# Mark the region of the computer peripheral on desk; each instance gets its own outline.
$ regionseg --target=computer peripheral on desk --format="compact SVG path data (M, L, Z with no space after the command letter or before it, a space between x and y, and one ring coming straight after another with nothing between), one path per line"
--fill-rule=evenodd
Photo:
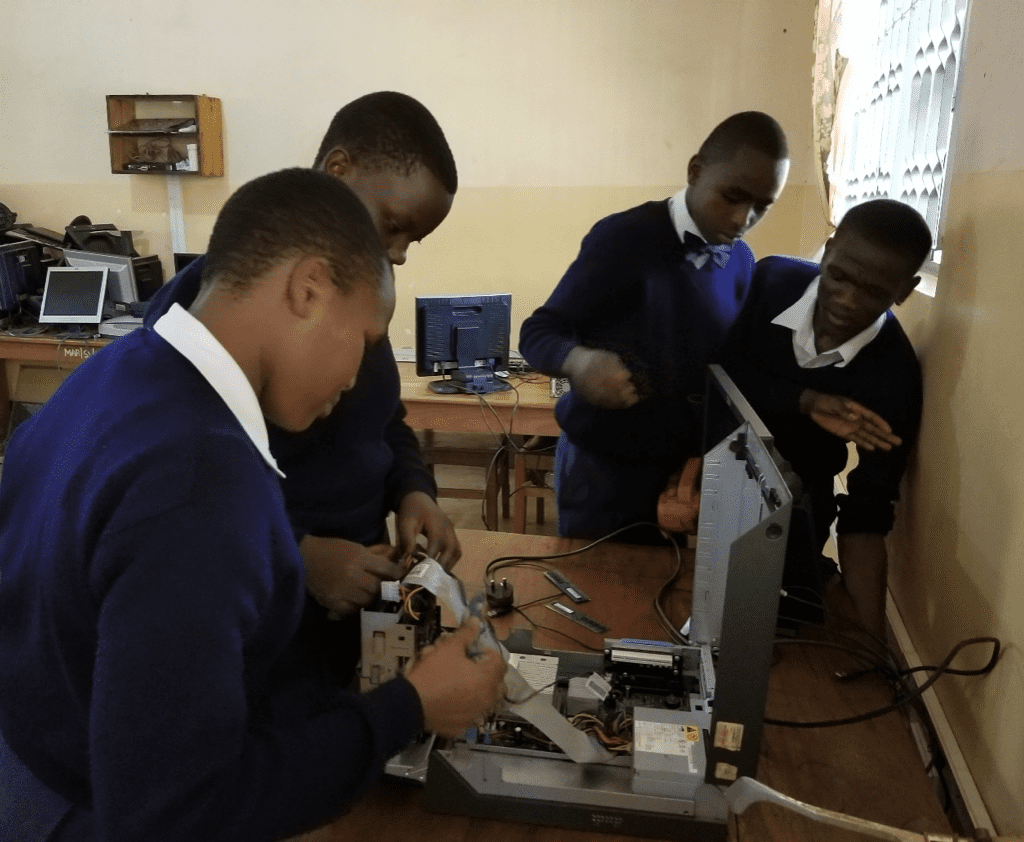
M127 315L122 316L117 316L107 319L100 323L98 330L100 336L114 338L126 335L141 327L143 323L141 317Z

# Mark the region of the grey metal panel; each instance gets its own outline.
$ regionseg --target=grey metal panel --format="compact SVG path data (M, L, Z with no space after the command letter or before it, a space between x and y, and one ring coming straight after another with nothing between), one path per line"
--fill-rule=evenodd
M792 499L776 466L759 440L753 437L746 442L756 479L774 511L764 506L764 519L732 543L729 562L721 641L716 667L716 699L714 704L708 775L708 782L729 783L738 776L754 776L756 772L768 684Z

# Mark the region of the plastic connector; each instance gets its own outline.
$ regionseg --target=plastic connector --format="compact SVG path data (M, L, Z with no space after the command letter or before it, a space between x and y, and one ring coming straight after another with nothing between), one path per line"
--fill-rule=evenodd
M488 616L493 618L505 615L512 610L514 602L514 594L512 585L503 577L500 581L489 580L486 585L486 600L488 608Z

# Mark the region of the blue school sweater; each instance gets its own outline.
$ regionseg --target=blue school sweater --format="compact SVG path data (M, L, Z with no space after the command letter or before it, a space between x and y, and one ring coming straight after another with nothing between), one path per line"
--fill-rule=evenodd
M776 439L776 446L802 479L812 499L818 537L824 541L838 510L837 532L887 534L894 521L894 501L898 498L900 481L917 438L922 405L921 369L911 344L893 313L886 313L883 329L848 365L805 369L797 365L790 328L772 324L773 319L795 303L819 273L819 265L794 258L773 256L759 260L745 307L727 343L725 368ZM799 410L799 397L805 388L851 398L882 416L904 443L890 451L858 449L859 465L847 475L847 495L833 496L833 478L846 467L848 443L822 429Z
M556 405L556 417L563 431L575 445L605 455L676 466L699 449L708 363L717 361L722 342L743 304L755 261L748 246L741 241L734 244L728 264L720 268L710 259L700 270L689 261L665 201L647 203L600 220L582 241L580 252L546 302L522 324L519 351L534 368L552 375L559 372L569 351L578 344L616 352L632 373L642 400L629 409L603 409L585 402L576 391L567 392Z
M326 419L318 419L308 430L294 434L269 425L270 449L286 477L282 482L288 511L299 538L306 534L342 538L364 544L376 543L384 539L385 519L407 493L421 490L436 499L436 482L424 465L415 435L404 421L406 411L400 400L400 377L389 341L367 350L353 389L343 395L339 404ZM176 302L187 310L198 294L205 257L197 258L157 292L146 309L145 324L151 325Z
M151 329L140 330L111 344L77 369L39 412L19 427L7 451L0 488L0 733L38 779L77 805L59 840L274 840L328 821L381 773L385 760L414 737L423 722L417 693L400 678L367 695L342 693L328 664L297 633L306 597L303 569L276 476L216 392L187 360Z

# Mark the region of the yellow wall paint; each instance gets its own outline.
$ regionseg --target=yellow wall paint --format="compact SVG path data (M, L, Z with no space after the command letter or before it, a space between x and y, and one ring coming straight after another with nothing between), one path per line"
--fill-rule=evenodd
M935 300L920 308L911 334L920 355L926 384L924 416L918 450L907 476L897 527L891 539L894 551L891 587L912 635L926 662L939 662L960 639L985 635L1000 637L1005 648L997 669L985 678L943 678L935 687L999 831L1019 834L1024 828L1024 766L1024 655L1024 493L1021 489L1024 452L1018 421L1024 411L1024 400L1019 363L1024 357L1024 298L1020 293L1017 214L1024 210L1024 172L958 174L951 183L943 266ZM988 653L983 646L961 657L961 665L980 667Z
M962 638L989 635L1002 639L1003 655L995 670L986 677L944 677L934 686L999 833L1024 834L1024 505L1024 443L1019 429L1024 410L1024 329L1024 298L1020 276L1024 255L1019 223L1024 213L1024 114L1007 104L1019 100L1019 80L1024 69L1024 8L1009 0L972 3L958 106L942 265L934 300L916 295L905 308L912 339L921 359L925 383L924 417L919 445L907 476L891 545L894 551L890 587L924 661L937 664ZM963 654L955 666L979 667L987 655L983 648Z
M487 292L511 292L513 296L512 343L515 347L521 322L543 303L578 252L580 241L598 219L647 201L665 199L680 188L669 185L651 188L555 188L521 187L517 188L469 187L460 190L448 219L434 234L410 250L408 263L396 270L399 299L390 334L395 347L414 346L414 299L416 295ZM800 253L805 187L792 185L747 239L756 254Z
M31 38L12 38L3 58L11 75L6 108L19 119L7 121L0 137L0 200L19 213L19 220L60 230L78 213L134 232L138 251L159 256L169 277L173 264L166 178L158 175L110 175L103 96L136 92L202 93L222 99L226 175L215 180L181 176L186 251L204 251L217 212L232 190L251 177L279 167L311 163L322 135L339 105L369 90L392 88L418 96L438 118L456 155L461 185L450 218L422 244L411 247L408 263L396 271L400 302L391 329L395 346L412 346L414 295L511 290L514 296L513 345L522 319L543 302L575 255L582 237L599 218L645 201L670 196L684 183L687 162L711 127L730 113L752 107L773 113L789 134L793 159L789 184L781 200L748 238L756 253L813 253L823 229L813 181L809 99L793 92L807 90L811 72L811 0L652 0L641 7L632 0L510 0L499 4L465 0L419 0L277 3L138 0L128 20L116 0L94 0L90 16L79 23L79 48L59 62L40 63ZM4 31L30 33L47 26L48 11L34 0L9 0ZM119 20L124 29L115 62L100 45L116 33Z

